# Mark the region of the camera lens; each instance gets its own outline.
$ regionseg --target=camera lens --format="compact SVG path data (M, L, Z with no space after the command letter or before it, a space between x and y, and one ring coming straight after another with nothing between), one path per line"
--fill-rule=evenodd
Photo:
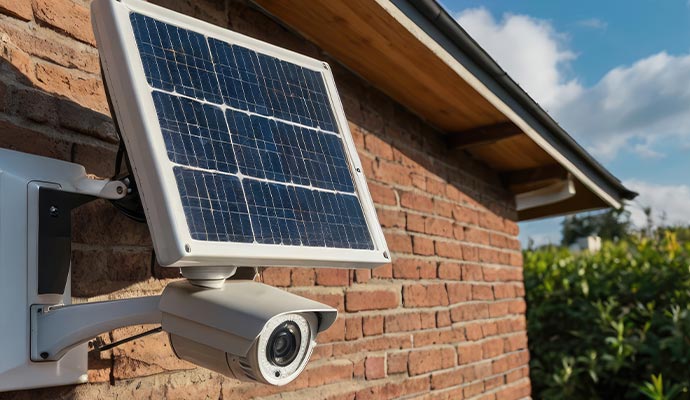
M272 333L268 341L266 351L270 362L275 365L281 367L285 367L294 361L299 352L301 340L301 335L300 330L296 323L292 321L286 321L279 325Z

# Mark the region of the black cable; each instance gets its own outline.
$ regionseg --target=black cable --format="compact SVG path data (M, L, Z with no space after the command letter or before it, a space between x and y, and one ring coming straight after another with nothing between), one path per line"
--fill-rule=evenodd
M130 337L121 340L96 348L97 351L102 352L113 348L128 342L147 336L153 334L158 333L162 331L162 327L158 327L150 330Z

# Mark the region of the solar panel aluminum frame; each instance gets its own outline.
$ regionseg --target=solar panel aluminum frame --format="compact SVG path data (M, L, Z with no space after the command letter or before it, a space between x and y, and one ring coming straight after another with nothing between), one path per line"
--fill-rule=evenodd
M165 266L185 267L200 266L283 266L372 268L390 262L389 252L375 210L330 68L327 63L296 53L142 1L134 0L95 0L92 4L92 19L104 74L112 103L133 169L159 263ZM277 245L249 243L199 241L192 239L185 217L173 170L174 163L169 160L149 85L146 79L129 16L131 11L232 44L236 44L323 73L339 131L343 139L345 152L349 160L349 167L374 247L370 250Z

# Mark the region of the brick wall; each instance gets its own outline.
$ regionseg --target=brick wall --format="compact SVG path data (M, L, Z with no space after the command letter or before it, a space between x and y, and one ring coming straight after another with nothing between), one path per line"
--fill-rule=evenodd
M393 264L371 271L268 268L262 275L265 282L337 307L341 314L333 327L318 338L319 344L305 373L292 384L279 389L231 380L175 359L163 334L143 338L105 353L89 355L89 385L0 394L4 398L172 398L365 399L404 398L427 399L519 399L530 395L524 293L514 205L495 173L464 155L448 153L439 133L303 39L250 6L245 0L159 0L163 5L331 63L393 258ZM81 163L97 177L112 174L117 141L100 80L97 52L90 25L87 0L0 0L0 146ZM178 274L155 264L147 226L127 220L103 200L78 209L74 225L73 292L79 302L156 294ZM105 334L96 340L107 343L150 328L132 327Z

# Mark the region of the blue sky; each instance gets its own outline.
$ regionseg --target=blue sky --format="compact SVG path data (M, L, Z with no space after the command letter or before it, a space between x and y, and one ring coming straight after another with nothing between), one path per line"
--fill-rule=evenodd
M487 0L441 0L442 4L518 83L554 117L572 136L628 186L641 193L639 199L630 206L634 222L642 224L643 219L639 205L652 206L658 221L664 213L667 222L690 223L690 64L690 0L567 1ZM530 236L538 243L557 242L560 238L560 217L521 224L521 240L525 243Z

